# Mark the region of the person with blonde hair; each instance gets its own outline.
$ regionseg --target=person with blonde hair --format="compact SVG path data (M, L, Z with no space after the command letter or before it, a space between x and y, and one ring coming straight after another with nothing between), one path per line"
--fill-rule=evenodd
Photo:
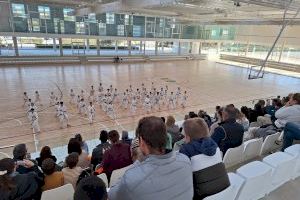
M202 199L206 197L220 192L226 189L230 184L228 176L225 167L224 163L222 161L222 154L220 150L214 140L209 137L209 129L204 119L200 118L194 118L186 120L183 124L183 128L185 135L185 143L178 152L184 154L190 158L192 163L193 178L194 194L194 199Z

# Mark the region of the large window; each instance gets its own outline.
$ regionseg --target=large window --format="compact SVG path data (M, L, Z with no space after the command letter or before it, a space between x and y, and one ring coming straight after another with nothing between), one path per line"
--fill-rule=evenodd
M106 24L104 23L99 23L99 35L106 35Z
M79 34L85 34L85 23L83 22L76 22L76 33Z
M62 34L65 33L64 21L62 20L60 20L60 30Z
M132 25L132 21L133 21L132 15L127 15L126 13L125 18L125 25Z
M24 4L18 4L12 3L12 12L14 17L19 17L26 18L26 16Z
M106 24L115 24L115 15L112 13L106 13Z
M124 25L118 25L117 28L117 35L120 36L124 36Z
M133 37L141 37L141 26L138 26L134 25L133 28Z
M50 13L50 8L47 6L38 6L38 11L40 15L40 19L49 19L51 18Z
M31 22L32 20L32 31L35 32L39 32L40 30L40 19L36 18L32 18Z
M74 12L74 9L68 8L64 8L63 11L64 16L64 20L69 21L75 21L75 17L72 13Z

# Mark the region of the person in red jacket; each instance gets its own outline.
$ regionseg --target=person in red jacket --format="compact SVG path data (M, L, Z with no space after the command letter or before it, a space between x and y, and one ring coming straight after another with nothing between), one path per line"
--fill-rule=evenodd
M113 170L119 169L127 166L132 164L131 154L129 145L121 142L119 139L120 137L118 131L114 130L113 130L108 133L108 137L112 145L111 148L104 153L103 158L102 164L103 170L106 174L109 181Z

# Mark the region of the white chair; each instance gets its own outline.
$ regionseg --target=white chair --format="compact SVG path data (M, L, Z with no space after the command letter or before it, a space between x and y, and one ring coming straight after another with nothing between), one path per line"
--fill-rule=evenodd
M117 183L118 181L131 166L132 168L132 165L129 165L129 166L119 169L113 171L111 177L109 185L110 187Z
M67 184L60 187L53 189L45 191L42 194L41 200L51 200L55 199L60 200L73 200L74 190L73 186L71 184Z
M236 198L237 194L245 180L243 178L236 174L232 173L228 173L229 178L230 182L230 186L228 188L221 192L214 195L212 195L208 197L204 198L204 200L233 200Z
M9 158L11 157L7 154L3 152L0 152L0 159Z
M292 176L293 179L295 179L299 177L300 175L300 144L296 144L291 146L287 148L286 148L284 152L285 152L295 157L296 159L295 170Z
M236 199L239 200L256 200L261 198L265 196L268 192L268 186L267 186L271 179L272 168L268 165L262 162L258 161L253 161L241 167L237 170L237 174L244 178L245 182L241 188L238 194Z
M277 146L275 142L279 137L280 136L280 132L270 135L268 135L265 139L262 145L262 147L260 153L261 157L263 155L265 155L269 153L275 149L276 149Z
M245 142L244 145L245 145L244 149L243 156L244 161L247 161L256 158L260 155L261 148L263 143L263 138L256 138L258 139L253 139Z
M106 186L107 188L108 186L108 181L107 177L105 173L101 173L101 174L97 176L101 179L102 179Z
M244 144L241 145L235 148L229 148L226 152L224 156L223 161L225 165L226 168L228 168L238 164L242 163L243 159L242 157L244 148Z
M296 158L286 153L282 152L277 152L268 156L263 159L263 162L269 165L273 168L272 171L272 175L271 184L269 188L269 192L270 192L281 186L292 178L293 173L288 173L290 172L294 172L295 168L295 164L294 163L296 159Z

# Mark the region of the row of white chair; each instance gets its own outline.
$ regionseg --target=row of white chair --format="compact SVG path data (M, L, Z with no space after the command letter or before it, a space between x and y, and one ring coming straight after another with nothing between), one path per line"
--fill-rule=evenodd
M280 134L281 133L276 133L266 137L264 141L263 138L253 139L245 142L241 145L235 148L232 148L228 149L224 156L223 161L226 167L227 168L240 164L243 162L253 159L271 152L272 151L277 147L275 143L275 141L279 138Z
M256 200L262 198L282 185L287 182L300 176L300 144L296 144L286 149L285 152L277 152L270 155L266 157L262 161L254 161L247 164L237 169L236 174L232 173L228 173L231 184L230 187L219 193L205 198L205 200Z

